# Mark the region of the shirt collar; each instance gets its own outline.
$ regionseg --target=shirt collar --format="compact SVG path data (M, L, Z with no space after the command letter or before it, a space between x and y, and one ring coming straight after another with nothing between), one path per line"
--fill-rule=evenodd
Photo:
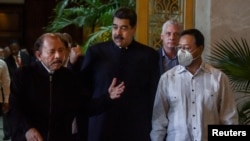
M167 56L165 52L163 47L161 48L162 52L162 56L163 58L167 58L169 60L175 60L177 57L177 55L173 58L172 59Z
M167 57L165 53L163 46L161 49L162 51L162 57L166 57L165 56Z
M129 48L127 47L121 47L119 46L120 49L124 49L127 50Z
M48 72L49 74L53 74L54 72L48 69L45 64L41 61L40 60L41 63Z
M206 73L211 73L210 69L208 68L205 62L202 62L201 66L200 67L197 71L197 73L201 71L208 72ZM182 73L187 71L189 70L185 69L187 68L181 65L178 65L177 72L178 73Z
M204 71L204 72L211 73L210 67L208 67L208 64L207 66L205 62L202 62L200 69Z

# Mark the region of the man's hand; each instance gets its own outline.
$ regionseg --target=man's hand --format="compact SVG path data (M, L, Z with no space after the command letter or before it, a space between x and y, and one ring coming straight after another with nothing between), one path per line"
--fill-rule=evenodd
M27 141L43 141L43 139L39 132L34 128L32 128L28 130L25 135Z
M9 109L9 104L8 103L4 103L2 107L2 109L3 113L7 113Z
M70 56L69 54L70 59L70 63L73 64L77 61L78 57L83 55L83 53L79 45L75 46L77 47L72 47L70 51Z
M113 99L121 98L120 97L121 95L124 91L125 87L124 82L122 82L119 84L117 84L117 78L113 78L112 82L108 90L110 98Z

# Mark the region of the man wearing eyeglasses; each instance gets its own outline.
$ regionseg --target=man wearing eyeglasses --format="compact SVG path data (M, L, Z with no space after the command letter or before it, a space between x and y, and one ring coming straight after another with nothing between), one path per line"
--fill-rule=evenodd
M204 37L200 31L195 29L184 30L180 35L180 37L177 55L179 63L179 65L164 73L161 77L159 81L154 103L152 120L151 141L208 141L208 125L218 124L223 125L233 125L238 124L238 116L234 96L230 86L228 77L224 73L208 64L203 61L201 56L204 49Z

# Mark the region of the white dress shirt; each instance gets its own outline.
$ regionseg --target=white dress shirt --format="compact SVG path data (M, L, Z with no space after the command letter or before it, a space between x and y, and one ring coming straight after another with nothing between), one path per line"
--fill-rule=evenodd
M208 129L208 125L213 124L238 124L238 118L234 95L231 89L228 78L225 74L209 65L203 63L194 75L193 75L187 70L183 66L179 65L166 72L161 76L156 94L153 110L152 125L152 130L150 134L152 141L207 141Z
M9 99L10 89L10 78L7 65L1 58L0 61L0 89L1 87L0 94L0 103L8 103ZM3 99L4 96L4 101Z

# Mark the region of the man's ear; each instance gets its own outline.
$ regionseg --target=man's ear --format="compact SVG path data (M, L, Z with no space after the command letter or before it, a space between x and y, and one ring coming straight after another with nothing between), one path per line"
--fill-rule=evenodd
M35 55L37 59L37 60L41 61L41 57L39 56L41 56L41 52L40 51L36 51L35 54Z
M203 45L201 47L203 53L204 49L204 46Z
M160 34L161 41L162 40L164 39L164 35L162 34Z

